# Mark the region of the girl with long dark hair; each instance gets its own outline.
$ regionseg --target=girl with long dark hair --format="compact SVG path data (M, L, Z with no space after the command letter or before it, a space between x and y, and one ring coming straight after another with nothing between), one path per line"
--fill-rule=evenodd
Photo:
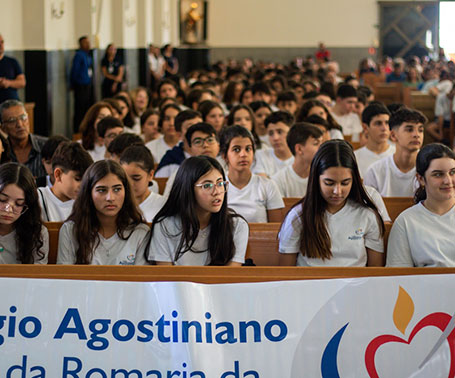
M150 247L148 254L148 261L154 261L159 265L223 265L240 266L244 261L248 239L248 224L244 219L228 208L226 194L228 184L222 168L216 159L207 156L189 157L184 161L177 172L175 180L166 203L154 218L152 225Z
M29 169L22 165L15 163L5 163L0 166L0 264L47 264L49 247L49 242L48 231L43 225L41 217L41 210L38 200L37 188L32 174Z
M244 127L251 132L254 138L255 146L257 150L261 149L262 145L261 141L256 132L256 123L254 114L251 108L246 105L240 104L233 107L230 112L227 118L227 126L238 125Z
M281 254L280 265L312 266L384 266L383 247L384 223L376 206L362 184L353 150L347 142L340 140L332 140L324 143L319 149L313 159L310 170L307 193L288 213L281 227L279 235L279 250Z
M455 152L445 145L438 143L425 145L419 152L416 161L416 175L420 185L415 194L415 205L402 212L394 222L388 241L387 266L400 266L405 267L420 266L427 266L431 267L440 266L455 267L455 244L454 240L455 220Z
M110 160L102 160L91 165L84 175L80 189L71 214L60 230L57 263L62 264L126 265L139 265L144 264L144 250L148 240L147 236L149 231L148 226L144 223L133 196L126 173L117 162Z

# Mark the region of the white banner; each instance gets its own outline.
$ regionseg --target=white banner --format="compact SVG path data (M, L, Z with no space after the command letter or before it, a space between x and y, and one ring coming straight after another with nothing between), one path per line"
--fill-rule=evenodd
M188 283L140 283L0 278L0 378L186 378L325 377L455 377L455 336L453 316L455 312L455 281L452 275L413 276L212 285Z

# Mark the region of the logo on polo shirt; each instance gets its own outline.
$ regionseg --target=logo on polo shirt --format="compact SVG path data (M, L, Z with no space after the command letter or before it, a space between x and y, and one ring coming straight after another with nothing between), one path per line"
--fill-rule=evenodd
M358 240L363 238L364 232L362 229L363 228L356 229L354 235L348 236L348 239L351 240Z
M135 254L131 254L126 257L126 260L123 260L119 262L119 265L133 265L135 261Z

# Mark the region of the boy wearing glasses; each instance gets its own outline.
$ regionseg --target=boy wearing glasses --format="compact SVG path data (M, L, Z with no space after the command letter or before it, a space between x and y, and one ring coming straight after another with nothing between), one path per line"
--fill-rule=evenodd
M28 118L25 108L22 102L13 99L7 100L0 105L0 113L1 129L8 136L8 140L11 146L11 161L24 164L32 173L35 178L47 175L42 163L41 150L47 138L30 133Z

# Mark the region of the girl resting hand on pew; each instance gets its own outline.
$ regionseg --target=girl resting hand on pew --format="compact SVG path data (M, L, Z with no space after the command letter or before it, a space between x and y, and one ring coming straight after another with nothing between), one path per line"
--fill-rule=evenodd
M150 248L148 252L148 262L154 261L158 265L222 265L239 266L244 263L249 231L247 222L240 216L227 207L227 182L221 167L216 159L205 156L189 157L184 161L177 172L173 185L166 203L153 220L151 232Z
M307 193L288 213L281 227L279 238L280 265L315 266L384 266L383 237L385 229L383 221L374 203L370 198L362 184L353 150L347 142L340 140L330 140L321 145L311 164Z
M251 167L253 162L255 149L254 137L246 128L237 125L227 127L223 130L220 136L220 152L228 167L228 179L229 183L228 192L228 206L241 215L249 222L261 223L272 222L281 222L284 214L284 203L278 188L276 184L271 179L251 173Z
M148 241L149 227L145 224L135 202L126 173L117 162L110 160L101 160L91 165L83 177L79 193L67 222L62 225L59 234L57 264L127 265L141 265L145 264L144 252Z
M47 228L42 224L41 209L38 200L38 195L34 177L28 168L22 165L15 163L5 163L0 166L0 264L47 264L49 248L49 238Z
M387 266L406 267L455 267L455 153L447 146L437 143L425 145L419 152L416 161L416 175L420 185L415 194L415 205L402 212L394 222L388 240Z

